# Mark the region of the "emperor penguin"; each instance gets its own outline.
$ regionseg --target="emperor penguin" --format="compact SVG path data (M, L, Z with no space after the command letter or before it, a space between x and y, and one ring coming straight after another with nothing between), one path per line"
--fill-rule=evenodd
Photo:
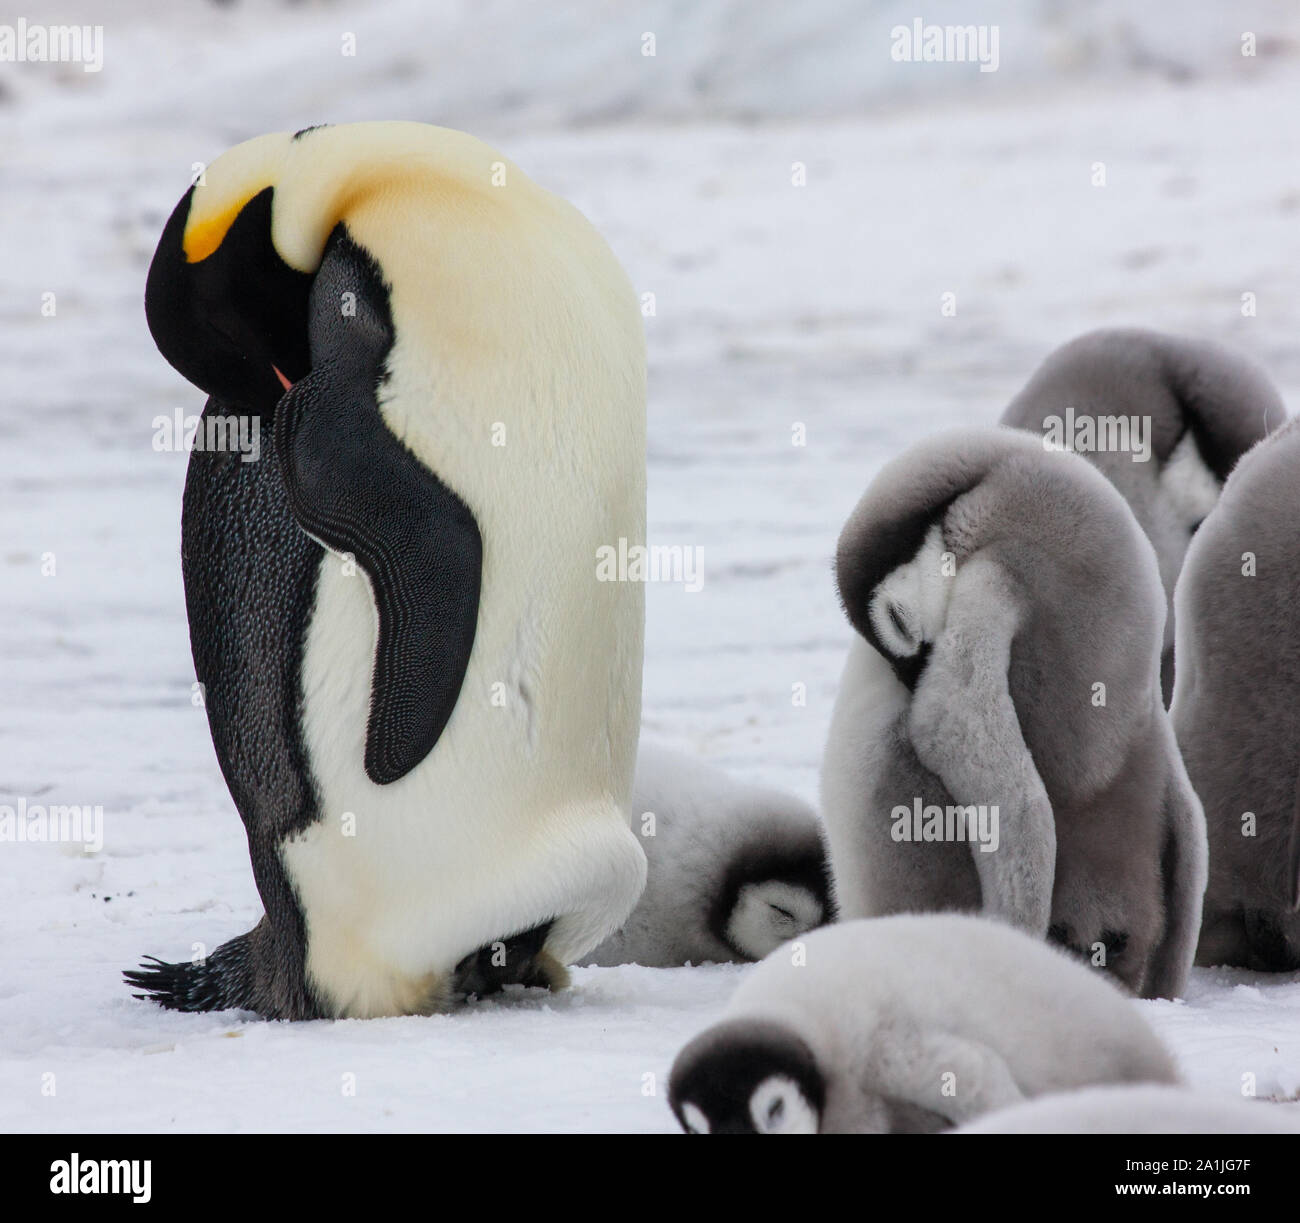
M819 820L813 809L790 793L742 782L724 771L683 754L642 741L639 751L631 805L633 829L640 837L648 862L647 884L639 902L623 926L580 962L605 966L629 963L661 967L705 963L758 961L782 943L830 920L829 876Z
M1045 1096L986 1114L951 1131L958 1134L1199 1134L1208 1135L1300 1133L1300 1112L1291 1107L1230 1097L1224 1098L1164 1085L1097 1086Z
M514 983L563 985L567 965L624 922L645 883L645 857L627 815L640 718L644 593L638 584L597 581L598 548L645 539L645 362L640 313L632 287L607 245L575 208L536 185L497 151L460 132L409 122L374 122L267 135L237 146L208 166L167 221L149 272L145 306L160 352L209 397L202 422L249 421L268 436L259 461L208 448L191 454L183 505L182 560L192 648L217 757L245 829L265 915L255 928L191 963L153 963L126 978L164 1006L185 1011L243 1007L272 1018L388 1016L442 1010L456 997Z
M1244 452L1287 419L1285 405L1265 372L1247 356L1223 344L1142 329L1114 328L1088 332L1050 353L1002 415L1001 423L1030 430L1042 438L1059 432L1059 442L1083 455L1107 477L1123 495L1154 546L1168 605L1162 656L1162 690L1167 705L1172 695L1175 623L1172 594L1191 537L1216 502L1228 474Z
M1178 1083L1175 1064L1129 998L1064 954L1001 923L971 916L930 914L850 921L820 929L772 953L744 977L719 1022L685 1045L672 1065L669 1104L685 1131L693 1133L856 1133L935 1132L1040 1095L1099 1083Z
M1160 690L1160 659L1165 603L1153 550L1123 498L1094 467L1017 429L989 428L947 432L920 443L881 469L840 535L836 563L839 594L857 636L852 643L837 697L822 768L822 805L838 907L843 918L938 910L981 912L1062 944L1143 997L1175 997L1182 991L1192 959L1206 874L1205 820L1181 760Z
M1260 443L1241 460L1191 546L1176 590L1178 663L1172 717L1189 774L1204 805L1209 839L1209 874L1197 963L1235 965L1269 972L1300 969L1300 626L1300 424L1293 421Z

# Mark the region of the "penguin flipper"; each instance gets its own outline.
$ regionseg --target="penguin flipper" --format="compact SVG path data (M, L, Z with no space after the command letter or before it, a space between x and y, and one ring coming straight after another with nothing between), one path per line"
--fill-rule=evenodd
M1026 1098L1002 1055L988 1045L947 1032L909 1033L907 1051L878 1064L879 1088L888 1099L938 1114L955 1125L995 1110L1023 1102Z
M1163 936L1153 950L1141 992L1143 997L1174 999L1183 994L1196 951L1202 923L1203 900L1208 874L1208 851L1206 825L1201 802L1193 790L1170 730L1168 734L1172 766L1164 803L1165 840L1161 858L1165 920Z
M920 763L940 778L957 804L997 803L1000 811L999 845L991 853L972 843L972 854L983 892L983 911L1042 937L1050 923L1056 854L1055 821L1049 797L1026 744L1008 686L1011 645L1020 620L1017 602L997 564L977 557L965 562L955 579L947 619L916 688L910 715L911 738Z
M275 438L292 512L303 529L332 549L353 555L369 579L379 618L364 766L376 784L395 782L417 766L436 744L457 702L475 637L481 578L482 542L477 524L467 505L405 446L384 421L377 398L394 338L387 288L377 262L339 226L330 239L312 287L309 307L312 371L285 391L275 410ZM345 315L339 302L351 299L355 309Z
M283 396L276 411L276 437L294 515L306 531L337 552L352 554L369 579L379 619L364 765L375 784L395 782L419 764L437 742L456 704L474 642L480 590L482 546L477 524L467 506L402 444L380 418L371 381L359 385L331 360L318 366Z

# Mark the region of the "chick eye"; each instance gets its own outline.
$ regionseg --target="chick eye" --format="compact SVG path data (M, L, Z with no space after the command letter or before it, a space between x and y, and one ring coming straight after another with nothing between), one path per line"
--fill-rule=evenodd
M888 605L888 612L891 622L901 637L906 638L910 637L910 630L906 622L901 615L896 604L891 601Z
M770 908L774 910L781 918L790 923L793 924L795 920L794 914L783 908L775 904L770 904Z
M785 1107L784 1097L777 1096L769 1106L766 1114L766 1118L769 1125L779 1122L784 1115Z
M1201 518L1192 523L1190 530L1193 535L1197 532L1204 523L1205 519Z

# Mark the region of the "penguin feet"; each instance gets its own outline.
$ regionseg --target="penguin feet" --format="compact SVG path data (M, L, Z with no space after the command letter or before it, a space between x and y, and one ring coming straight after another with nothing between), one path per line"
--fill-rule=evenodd
M460 998L483 997L499 992L509 984L558 990L567 986L569 979L567 969L543 948L553 922L547 922L527 931L488 944L461 960L455 969L451 987L452 994Z
M1288 937L1282 921L1275 913L1258 909L1245 909L1242 914L1247 943L1249 948L1246 966L1254 971L1287 972L1300 968L1300 951Z

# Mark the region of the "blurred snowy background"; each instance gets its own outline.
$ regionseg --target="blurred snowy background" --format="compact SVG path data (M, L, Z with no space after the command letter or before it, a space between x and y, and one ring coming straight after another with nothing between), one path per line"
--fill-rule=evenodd
M1050 348L1094 325L1136 324L1222 338L1256 355L1300 407L1295 270L1300 252L1300 10L1292 0L1186 0L1178 5L1058 0L982 3L821 0L602 0L566 5L467 0L201 4L30 2L3 22L102 24L104 65L0 63L0 440L6 458L0 502L0 802L103 804L103 851L0 843L0 1127L8 1129L673 1129L662 1086L675 1049L713 1016L742 969L580 970L570 994L488 1003L461 1017L290 1026L164 1013L132 1000L117 975L146 951L177 959L249 928L260 910L239 822L217 770L202 710L195 709L177 541L186 454L154 451L152 418L203 403L153 349L140 304L148 257L194 165L259 132L370 118L409 118L469 129L591 216L656 309L648 319L650 538L702 549L705 588L649 587L645 698L646 735L815 800L818 762L848 631L836 604L829 563L841 522L880 463L910 441L946 424L990 422ZM1142 1004L1196 1085L1234 1095L1251 1073L1264 1097L1300 1093L1300 982L1219 970L1197 972L1186 1004ZM924 22L998 26L999 65L893 62L891 28Z

